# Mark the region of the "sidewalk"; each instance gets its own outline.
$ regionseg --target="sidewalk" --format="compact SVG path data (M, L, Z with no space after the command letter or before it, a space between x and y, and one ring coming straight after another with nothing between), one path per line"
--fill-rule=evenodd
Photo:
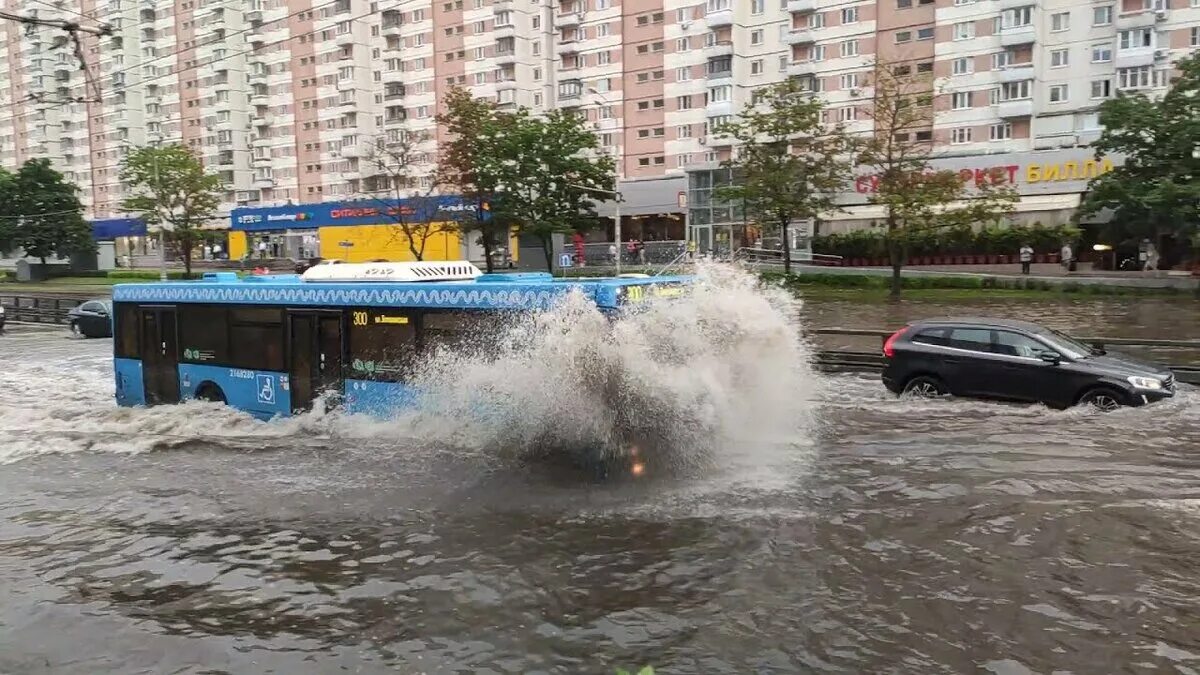
M1200 287L1200 279L1184 271L1153 271L1147 272L1093 271L1090 264L1081 264L1076 272L1067 272L1059 264L1033 264L1030 275L1021 274L1019 264L999 265L970 265L912 266L903 268L901 275L913 277L950 277L959 276L1002 279L1020 284L1019 280L1052 286L1073 285L1149 289L1168 289L1193 291ZM891 267L832 267L813 265L796 265L797 273L890 276Z

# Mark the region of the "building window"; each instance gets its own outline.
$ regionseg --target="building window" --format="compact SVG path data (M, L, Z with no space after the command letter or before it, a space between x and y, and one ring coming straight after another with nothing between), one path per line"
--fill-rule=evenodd
M1069 30L1069 20L1070 16L1069 12L1059 12L1051 15L1051 32L1059 32Z
M841 9L841 24L850 24L858 22L858 7L850 7Z
M1022 80L1024 81L1005 83L995 90L1000 101L1022 100L1031 98L1032 86L1032 80Z
M1137 90L1165 86L1168 81L1168 75L1166 70L1156 70L1150 66L1118 69L1118 88L1124 90Z
M764 37L764 31L761 29L756 29L751 32L751 45L759 45L763 43Z
M1065 49L1051 50L1051 62L1050 67L1054 68L1065 67L1069 65L1069 50Z
M1032 6L1018 8L1004 11L1001 15L1001 27L1004 29L1028 26L1032 24Z
M1049 101L1052 103L1059 103L1066 102L1068 98L1068 86L1065 84L1058 84L1049 86Z
M953 25L953 40L965 40L974 38L975 32L973 22L960 22Z
M959 127L951 129L951 144L963 144L971 142L972 130L970 127Z
M899 31L895 33L895 42L898 44L905 43L911 41L912 37L911 31Z
M925 28L919 28L917 31L917 40L930 40L934 38L934 27L927 27Z
M973 59L966 57L956 58L952 63L952 75L962 75L971 73L973 70Z
M606 65L611 64L611 60L612 56L610 51L602 51L597 53L597 65Z
M1138 29L1119 31L1119 50L1126 50L1144 48L1149 48L1154 46L1154 29L1150 28L1140 28Z
M912 7L912 0L897 0L897 9L906 9Z
M1093 80L1091 83L1091 98L1096 99L1111 98L1111 80L1107 79L1102 79L1100 80Z
M1013 136L1013 124L1005 122L991 125L989 131L989 137L991 141L1011 140Z
M1192 27L1190 30L1190 46L1195 47L1200 46L1200 27Z
M1093 8L1093 26L1106 26L1111 24L1112 22L1113 7L1110 5L1106 5Z
M952 94L952 109L959 110L972 108L972 92L956 92Z
M927 142L932 140L932 130L921 130L915 132L915 140L919 142Z
M729 85L724 85L722 86L714 87L709 89L708 98L708 102L726 102L732 99L733 86Z
M845 90L857 88L859 85L858 73L848 73L841 75L840 79L841 89Z
M917 73L933 73L933 62L922 62L917 64L916 69Z
M690 37L682 37L677 40L676 52L686 52L690 50Z
M857 114L857 108L852 106L850 107L845 107L837 109L837 118L839 122L846 122L855 121Z
M850 57L858 55L858 40L847 40L840 43L840 55L843 57Z
M751 62L751 75L761 75L764 71L764 62L762 59L758 59Z
M692 99L690 95L686 95L677 97L677 109L684 110L692 108Z
M677 68L676 73L676 81L691 81L691 66L685 66Z
M677 138L688 138L692 137L692 125L681 125L677 127Z
M765 10L765 4L766 0L752 0L751 5L751 14L756 15L763 14Z

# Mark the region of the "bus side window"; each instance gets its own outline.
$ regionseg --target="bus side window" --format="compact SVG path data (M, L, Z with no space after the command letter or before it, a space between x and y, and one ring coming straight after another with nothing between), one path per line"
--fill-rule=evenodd
M115 306L115 355L120 358L127 358L136 359L140 358L138 340L138 309L136 305L121 303Z
M248 369L281 371L285 369L283 333L282 310L275 308L248 308L240 307L229 310L229 342L230 348L229 365Z
M422 318L421 347L425 353L434 353L443 349L462 352L475 353L489 345L494 347L496 341L503 337L509 316L494 312L431 312L425 312Z
M388 382L402 382L409 376L413 365L416 337L416 316L402 311L354 309L350 311L348 379L355 379Z
M215 365L229 363L228 314L226 308L218 306L198 306L180 305L177 310L180 324L180 341L183 361Z

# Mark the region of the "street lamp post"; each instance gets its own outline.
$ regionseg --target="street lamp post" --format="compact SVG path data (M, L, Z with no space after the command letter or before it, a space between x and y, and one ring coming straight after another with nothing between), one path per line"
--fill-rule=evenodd
M614 191L595 189L593 191L612 194L615 202L614 213L614 235L617 251L615 259L616 274L620 276L622 257L622 225L620 185L621 175L621 158L618 153L614 153L615 166ZM593 87L589 87L586 91L596 96L607 105L612 103L599 91Z

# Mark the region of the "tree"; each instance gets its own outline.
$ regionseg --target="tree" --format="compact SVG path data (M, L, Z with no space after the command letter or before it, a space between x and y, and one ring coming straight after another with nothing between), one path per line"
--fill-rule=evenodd
M38 258L44 266L48 257L63 257L72 253L94 250L90 227L82 215L83 208L78 196L78 187L64 180L61 173L52 168L48 159L34 159L26 162L15 175L7 177L13 191L5 205L15 217L15 224L9 228L10 243L24 250L25 255Z
M582 119L573 113L553 110L542 116L533 116L526 108L504 116L500 124L485 125L479 138L480 146L490 150L479 155L477 169L479 175L488 176L497 191L491 212L503 222L516 223L521 231L536 236L543 248L547 270L553 269L552 235L584 229L596 222L594 194L614 190L614 159L600 152L597 137L583 126Z
M911 65L881 62L874 67L872 105L867 113L874 123L874 129L863 144L859 156L859 165L871 173L867 179L869 204L883 207L888 254L892 269L891 296L898 299L901 291L901 270L907 262L908 240L916 234L942 228L966 225L997 219L1010 212L1019 195L1008 183L1008 174L1000 172L972 174L970 181L957 171L935 169L932 164L932 140L921 136L931 133L933 121L933 90L931 77L910 74Z
M510 224L493 213L492 206L496 196L496 176L481 174L479 170L481 158L497 149L482 146L480 141L486 129L505 125L509 120L498 111L494 103L473 97L467 90L455 87L447 93L445 101L446 110L437 117L438 124L448 132L449 138L440 145L437 182L458 192L466 209L457 214L456 224L464 239L475 232L479 232L479 243L483 246L488 273L494 271L494 252L508 239ZM494 138L497 134L491 133L488 138Z
M0 254L10 251L14 248L15 230L19 218L13 203L17 193L15 185L16 177L13 173L0 166Z
M138 213L148 227L157 227L168 240L177 243L183 255L186 273L191 274L192 250L201 237L203 224L213 219L224 192L219 176L207 172L199 159L186 147L180 144L139 148L129 154L122 163L121 180L129 185L134 194L124 199L122 205L125 210Z
M835 200L847 185L847 177L851 171L849 150L854 146L840 125L828 129L822 122L823 103L820 99L802 90L799 81L789 80L764 90L759 104L752 103L745 108L739 120L718 127L715 133L729 135L739 143L737 154L723 165L732 170L734 184L717 189L717 198L742 204L748 217L762 224L770 223L778 225L783 243L783 260L785 273L791 272L789 225L796 220L815 219L818 215L836 209Z
M426 187L421 187L421 179L429 173L422 168L426 156L420 147L428 138L427 134L402 130L395 138L378 137L361 160L376 173L373 189L367 191L371 199L380 203L382 215L391 222L393 238L403 238L415 260L423 260L428 240L435 235L446 231L447 227L442 219L434 193L438 188L435 180Z
M1080 216L1092 215L1104 210L1112 211L1107 234L1120 243L1150 237L1157 245L1162 236L1169 235L1191 240L1194 246L1200 217L1200 54L1194 54L1176 63L1179 74L1169 91L1158 101L1139 93L1121 94L1100 105L1101 136L1093 145L1099 158L1108 153L1124 155L1124 164L1090 180L1089 191L1080 209Z

